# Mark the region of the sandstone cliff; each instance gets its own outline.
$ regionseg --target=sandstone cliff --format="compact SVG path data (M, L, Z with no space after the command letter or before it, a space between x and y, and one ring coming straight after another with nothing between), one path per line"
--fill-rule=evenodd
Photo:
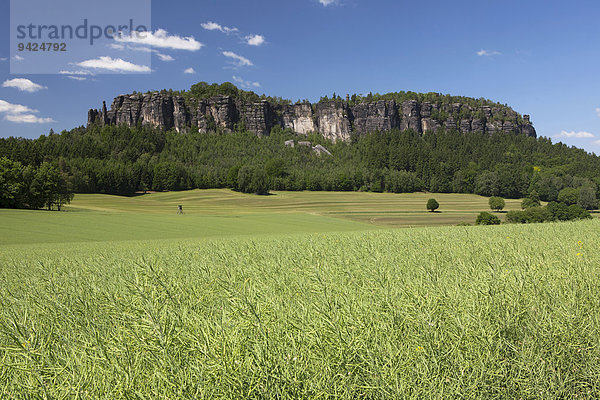
M205 132L217 129L227 132L244 128L258 135L269 135L272 128L278 125L285 129L290 129L299 134L318 132L329 139L348 141L352 135L378 131L411 129L421 133L434 132L440 128L464 132L522 134L536 138L536 132L527 114L522 116L510 109L488 105L473 107L462 103L443 104L405 100L398 104L393 100L382 100L357 104L347 101L335 100L316 103L273 104L266 100L245 102L230 96L217 96L192 102L185 100L182 96L153 92L155 93L120 95L114 99L109 110L104 102L101 110L88 110L88 124L135 126L139 124L165 129L174 129L180 132L196 131Z

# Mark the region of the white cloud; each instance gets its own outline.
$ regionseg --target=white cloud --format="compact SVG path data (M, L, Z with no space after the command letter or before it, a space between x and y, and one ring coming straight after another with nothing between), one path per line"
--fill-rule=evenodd
M328 6L337 2L337 0L317 0L324 6Z
M221 53L226 57L231 58L233 64L239 67L244 66L253 66L253 63L248 59L233 52L229 51L225 51Z
M0 58L0 61L4 62L2 61L6 61L9 59L7 58Z
M578 132L572 131L568 132L563 130L563 131L559 134L554 137L571 138L593 138L596 136L595 135L589 132L584 131L580 131Z
M16 78L14 79L8 80L3 83L2 86L8 88L15 88L21 91L25 91L31 93L36 92L43 89L47 89L47 87L37 84L28 79L20 78Z
M63 70L59 71L59 74L68 75L91 75L93 74L89 71L82 70L72 71L66 70Z
M109 43L107 46L112 49L120 50L124 50L125 49L125 45L116 43Z
M593 144L598 145L600 145L600 140L597 140L593 142Z
M0 113L18 114L23 113L33 113L37 112L37 110L31 109L29 107L17 104L12 104L7 102L3 100L0 100Z
M265 40L264 36L255 34L257 35L249 35L244 38L246 41L247 45L258 46L264 44Z
M205 45L198 41L192 36L186 37L182 37L175 35L169 35L167 31L163 29L159 29L154 32L134 32L130 35L117 35L114 39L118 42L139 44L162 48L168 48L178 50L197 51Z
M185 75L186 74L194 74L197 72L192 68L191 67L184 70Z
M12 122L19 123L39 123L37 124L57 122L51 118L44 118L38 117L32 114L9 114L5 116L5 120Z
M87 78L79 76L72 76L68 75L67 78L69 78L73 80L82 81L86 80Z
M112 43L107 45L109 48L117 50L124 50L139 51L149 53L154 53L163 61L167 62L176 60L172 56L168 55L162 53L157 50L147 47L138 46L134 46L119 44Z
M488 50L482 49L476 53L477 55L481 57L484 56L488 57L501 55L501 53L497 51L491 50L492 51Z
M172 56L164 54L157 52L157 56L159 57L161 61L170 62L170 61L174 61L174 58Z
M600 108L596 108L595 111L598 116L599 118L600 116Z
M4 119L11 122L20 123L45 123L56 122L51 118L44 118L38 117L33 114L38 112L38 111L23 105L9 103L3 100L0 100L0 113L5 113Z
M115 59L105 56L103 56L96 59L92 59L77 63L76 64L77 66L85 68L99 69L122 73L127 72L151 72L150 67L143 65L139 65L120 59Z
M243 78L234 75L232 78L234 82L235 82L240 86L245 89L259 88L260 87L260 83L259 82L255 82L244 80Z
M229 34L230 33L238 32L239 31L236 27L232 28L220 25L220 24L210 21L208 22L200 24L203 29L212 31L213 30L217 30L221 32Z
M24 59L24 57L17 55L16 54L13 58L14 60L19 61L23 61Z

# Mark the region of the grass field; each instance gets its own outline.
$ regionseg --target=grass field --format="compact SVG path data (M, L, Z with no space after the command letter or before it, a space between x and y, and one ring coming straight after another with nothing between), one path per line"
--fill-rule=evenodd
M77 242L83 241L130 240L236 236L241 235L351 231L398 227L453 225L463 222L473 223L478 213L489 209L487 198L474 195L413 193L407 194L336 192L277 192L269 196L253 196L225 190L196 190L183 192L154 193L133 197L79 194L63 213L41 211L0 210L0 244ZM426 201L433 196L441 203L440 212L432 213L425 209ZM519 200L507 200L507 210L520 208ZM179 204L184 206L184 215L177 215L176 211Z
M249 197L225 191L192 191L125 198L99 195L77 196L67 213L0 210L0 399L167 399L295 398L533 399L600 398L600 221L483 227L417 227L410 229L388 229L359 213L382 216L391 211L397 226L417 225L411 219L421 212L424 224L441 223L436 218L454 214L471 219L487 206L487 200L476 196L436 195L443 213L429 214L420 209L430 194L392 195L317 193L281 193L266 197ZM176 205L183 203L185 215L175 215Z

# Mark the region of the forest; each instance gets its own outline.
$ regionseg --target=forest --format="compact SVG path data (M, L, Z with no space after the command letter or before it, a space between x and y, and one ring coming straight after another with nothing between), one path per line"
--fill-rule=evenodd
M8 186L10 179L7 165L18 165L23 171L53 168L71 192L128 195L141 191L184 190L198 188L230 188L244 192L262 194L272 190L407 192L424 191L448 193L471 193L508 198L522 198L535 191L543 201L556 201L562 188L591 189L597 198L600 181L600 158L581 149L553 143L548 138L532 138L522 135L463 133L441 130L435 134L422 134L411 131L388 131L354 136L350 142L330 142L317 133L301 137L276 126L268 137L258 137L248 132L183 134L144 127L104 126L93 125L87 128L81 127L58 134L51 132L34 140L12 137L0 139L0 157L5 157L0 175L0 185ZM305 141L323 145L333 154L316 154L310 146L285 146L288 140Z

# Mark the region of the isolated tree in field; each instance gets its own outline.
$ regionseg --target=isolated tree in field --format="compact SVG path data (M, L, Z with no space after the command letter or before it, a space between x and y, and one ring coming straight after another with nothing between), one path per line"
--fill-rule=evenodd
M588 186L584 186L580 188L579 193L577 204L582 208L586 210L593 210L598 208L598 202L595 191L592 187Z
M496 216L490 213L486 212L481 212L478 216L476 220L476 225L498 225L501 223L500 219Z
M439 204L436 200L432 198L433 199L429 199L426 206L429 211L433 212L439 208Z
M505 201L502 197L493 196L489 198L489 203L490 209L491 209L495 211L501 211L505 206Z

